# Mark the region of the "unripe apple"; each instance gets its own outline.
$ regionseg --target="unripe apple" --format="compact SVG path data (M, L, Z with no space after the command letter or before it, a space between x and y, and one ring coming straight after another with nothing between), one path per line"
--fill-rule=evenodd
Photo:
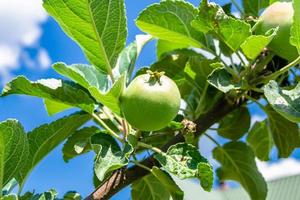
M178 88L174 81L161 73L157 72L150 72L147 74L141 75L136 77L129 85L126 89L121 97L121 108L125 118L134 128L145 131L155 131L163 128L174 119L178 112L180 107L180 93Z
M258 33L263 34L273 28L279 27L277 34L269 45L269 49L273 51L277 55L281 57L290 61L294 60L299 56L296 47L292 46L289 41L290 39L290 31L293 21L294 11L293 7L292 2L276 2L269 6L262 14L260 18L260 23L258 27Z

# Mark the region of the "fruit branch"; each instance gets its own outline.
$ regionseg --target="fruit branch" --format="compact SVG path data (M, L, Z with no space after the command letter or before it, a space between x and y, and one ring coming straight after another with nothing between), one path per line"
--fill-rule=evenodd
M106 200L111 198L115 194L121 190L135 181L138 180L148 174L149 174L149 171L139 166L135 165L127 169L124 168L117 170L105 181L93 192L85 200ZM220 120L229 113L241 106L245 102L235 103L236 104L231 103L225 98L220 99L218 103L209 111L205 114L201 115L195 122L196 124L196 131L195 135L200 136L208 129L214 124ZM184 137L181 133L175 136L175 137L162 147L162 151L166 151L169 147L175 144L180 142L184 142ZM159 166L159 164L152 155L141 162L140 164L150 169L154 166Z
M265 81L275 80L277 77L283 74L289 70L291 68L299 64L300 62L300 56L293 61L279 70L270 75L266 77L265 76Z

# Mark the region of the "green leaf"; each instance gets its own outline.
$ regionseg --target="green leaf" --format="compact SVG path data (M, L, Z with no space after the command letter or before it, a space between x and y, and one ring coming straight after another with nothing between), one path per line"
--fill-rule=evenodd
M35 195L33 198L33 199L38 200L55 200L57 196L58 193L53 189L50 190L39 195Z
M204 35L195 31L190 24L193 19L197 16L197 9L191 4L187 2L180 0L174 0L170 1L162 1L159 3L153 4L142 11L136 21L137 26L143 31L152 35L155 37L168 41L196 47L202 47L204 42L205 42Z
M125 75L123 75L115 82L111 88L109 86L109 81L106 75L99 72L92 66L80 64L71 65L69 66L63 63L57 63L52 66L56 71L62 75L67 77L89 90L90 94L100 103L108 107L114 112L120 116L119 98L124 89L125 83Z
M60 74L79 84L80 85L85 88L88 89L93 86L97 88L102 91L106 91L108 89L109 83L107 76L96 69L94 66L90 65L80 64L66 65L65 63L59 62L52 65L53 69Z
M201 156L197 148L189 144L183 143L179 143L172 146L168 149L167 153L155 154L154 158L155 157L163 167L167 171L175 175L180 179L193 178L197 178L199 179L204 190L209 191L211 190L213 183L213 175L212 168L208 162L205 158Z
M234 80L230 73L224 68L217 68L210 74L208 78L208 82L213 86L224 93L230 92L232 90L236 90L241 89L242 85L241 82Z
M91 150L90 140L92 136L100 131L97 127L85 127L79 130L78 130L68 138L64 145L62 150L63 154L64 161L67 162L71 159L77 156L85 153Z
M137 35L135 41L130 44L120 53L116 66L113 71L114 77L118 78L119 77L125 73L127 74L128 81L131 78L136 62L141 52L141 51L146 44L153 39L152 36L148 35Z
M28 156L29 153L27 137L22 126L19 122L15 120L10 119L0 123L0 192L2 192L2 186L6 185L11 179L16 177L17 173L24 167L24 161Z
M208 111L219 99L222 94L218 90L213 87L209 85L208 81L207 81L210 74L216 69L222 66L219 62L216 61L216 59L202 59L198 57L191 57L184 70L184 71L195 83L198 87L200 94L201 97L196 100L196 104L197 106L195 110L195 118L197 118L202 114ZM193 98L197 98L197 96L192 93L190 93L186 99L190 103ZM196 89L192 90L193 91Z
M36 194L28 193L27 196L26 200L57 200L57 192L53 189L50 190L40 194ZM22 197L21 200L23 200Z
M220 121L218 130L218 134L226 138L233 140L237 140L241 138L248 130L250 127L250 121L251 119L250 114L247 108L246 107L242 107L230 113L224 118Z
M226 3L228 4L224 4L222 7L223 11L228 15L232 14L231 13L232 7L232 3Z
M17 180L14 178L12 179L3 187L2 191L2 195L7 195L11 193L12 191L18 184Z
M165 40L159 39L157 42L157 48L156 46L157 52L156 51L157 55L157 58L161 58L162 55L171 51L173 51L177 49L188 48L189 46L189 45L177 43Z
M121 116L120 102L119 99L125 87L126 78L126 74L124 75L123 75L117 80L109 91L105 92L100 91L97 87L93 87L95 86L89 88L89 91L94 98L99 102L106 106L117 115Z
M115 170L127 165L129 161L129 154L131 153L132 149L125 146L124 150L121 150L119 146L113 137L105 133L100 133L102 134L97 134L91 137L91 144L93 149L97 155L96 154L94 165L94 171L97 177L101 182L105 179L106 175Z
M227 44L221 40L219 40L219 45L220 51L223 55L228 57L232 56L233 52L231 49L232 48L229 48Z
M74 191L70 191L66 193L63 198L65 200L82 200L82 196L78 193Z
M215 159L221 163L221 167L217 170L217 174L220 180L224 181L225 180L233 180L239 182L248 193L253 200L265 200L267 195L267 185L263 177L258 170L256 164L254 155L250 147L248 147L245 143L241 142L230 142L222 146L216 147L213 151L213 155Z
M269 0L269 5L270 5L278 1L284 1L282 0Z
M214 179L213 170L211 165L207 162L200 162L198 165L198 177L200 181L201 187L206 191L210 192L212 188Z
M200 60L205 60L205 58L201 55L196 53L195 51L186 49L181 49L183 50L177 50L170 52L167 53L162 56L160 60L153 64L152 65L150 69L154 71L164 71L167 76L174 80L177 85L179 88L180 92L183 97L183 99L185 95L190 93L191 86L195 87L196 89L200 90L200 88L197 81L192 79L196 77L196 72L192 73L193 77L192 77L187 73L185 73L185 69L187 64L191 58L196 58Z
M296 47L298 51L298 52L300 56L300 11L299 13L300 7L300 1L298 0L293 0L294 15L293 22L291 29L291 32L290 43Z
M273 146L273 140L272 135L268 127L267 120L260 122L256 122L253 126L249 133L247 137L247 142L253 150L256 157L263 161L268 161L269 159L269 155Z
M90 113L94 112L94 101L86 91L80 86L71 82L55 79L43 79L33 82L30 81L23 76L19 76L7 84L3 90L2 96L5 96L13 94L20 94L38 97L55 101L71 106L75 106L80 108Z
M143 199L150 200L169 200L170 198L170 194L163 184L152 174L150 174L132 183L131 188L131 196L132 200L139 200Z
M228 18L220 21L220 26L218 36L227 44L229 48L235 52L238 50L241 45L251 34L250 28L251 26L245 22L241 20L236 19L232 17Z
M168 174L157 167L154 166L151 170L152 174L156 177L155 178L159 180L162 185L170 194L172 198L172 200L183 200L184 194L184 193L178 186L169 174Z
M268 105L265 109L265 110L268 116L269 123L268 123L270 131L273 137L273 140L275 144L278 149L278 153L280 158L284 158L289 157L293 150L299 146L299 141L300 141L298 129L298 124L292 122L283 117L274 110L269 106Z
M18 200L18 196L14 194L9 194L7 195L6 195L0 198L2 200Z
M269 4L269 0L243 0L242 3L244 10L245 15L249 16L258 17L260 13L261 9L266 8Z
M184 91L189 85L196 88L201 92L204 90L206 83L207 76L216 68L212 64L216 62L215 60L208 59L192 50L188 49L181 49L175 50L164 54L159 61L155 63L151 66L151 70L165 71L166 75L174 80L180 89L183 96L190 93L190 91Z
M89 114L75 113L75 114L62 118L49 124L45 124L35 129L27 134L29 145L29 155L26 161L26 166L21 170L19 172L17 179L22 186L26 178L35 166L56 147L63 141L71 135L80 127L87 122L91 118Z
M246 57L251 60L255 60L257 57L263 50L272 40L276 35L278 28L274 29L272 29L265 34L267 35L253 35L247 38L243 44L241 45L241 49L242 49Z
M88 0L84 1L80 0L45 0L43 5L50 15L53 16L67 34L70 37L77 42L84 52L89 61L104 73L112 74L112 68L114 68L117 62L117 59L119 54L125 46L127 34L126 21L125 6L123 0Z
M31 200L33 198L34 194L31 192L27 192L21 196L20 195L18 199L21 200Z
M264 94L272 107L275 110L284 117L289 120L293 122L298 123L300 122L300 83L298 83L296 87L293 89L289 90L285 90L280 88L277 82L276 82L272 80L264 87Z
M98 179L94 171L93 176L93 185L95 189L99 187L102 182Z
M64 111L68 109L73 108L72 106L62 103L52 100L48 99L44 99L44 104L47 112L49 116L51 116Z
M218 5L214 3L209 3L208 0L203 0L200 5L199 13L196 19L192 21L192 26L199 31L205 33L212 33L216 35L221 40L234 52L238 50L241 45L251 34L251 26L243 21L226 15L222 8Z
M159 200L170 199L170 195L171 196L173 200L183 200L183 195L184 195L183 191L182 191L168 174L156 167L153 167L151 170L152 174L148 175L137 181L135 181L132 185L132 192L131 190L132 198L133 200L148 199L155 200Z

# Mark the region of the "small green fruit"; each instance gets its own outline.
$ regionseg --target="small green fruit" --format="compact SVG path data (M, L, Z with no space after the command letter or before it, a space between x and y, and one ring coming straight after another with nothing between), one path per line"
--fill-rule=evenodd
M276 2L269 6L262 14L260 18L261 21L258 29L260 34L264 34L269 30L273 28L279 27L277 34L269 45L269 48L276 54L281 57L290 61L294 60L299 56L296 48L290 44L289 40L290 38L290 31L293 21L294 10L293 7L292 2Z
M174 81L169 78L161 73L157 72L150 72L147 74L141 75L135 78L129 85L121 97L121 108L125 118L132 126L140 130L147 131L153 131L158 130L163 128L170 122L174 119L178 112L180 107L180 93L178 88Z

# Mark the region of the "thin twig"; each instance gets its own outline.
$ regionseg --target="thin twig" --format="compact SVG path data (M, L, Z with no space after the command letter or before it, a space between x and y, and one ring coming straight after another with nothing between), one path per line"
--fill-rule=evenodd
M250 90L260 93L264 93L264 91L262 89L253 87L249 89L252 89Z
M232 56L230 56L230 60L232 65L235 77L238 77L239 72L237 67L233 60Z
M258 20L251 29L251 32L254 32L260 24L261 20Z
M144 165L135 160L131 160L131 162L140 167L150 172L151 172L151 169Z
M124 141L123 138L122 138L116 133L111 129L110 129L106 123L95 113L92 114L92 115L94 118L95 119L100 123L102 127L108 131L112 136L123 142Z
M240 54L239 50L236 54L240 60L242 64L246 67L247 65L244 60Z
M128 134L127 125L124 119L122 119L122 125L125 139L126 137L127 139Z
M114 119L115 118L110 115L112 114L107 113L105 110L105 108L103 108L99 110L102 111L110 120L118 129L121 125L119 122Z
M221 145L211 136L206 133L202 134L204 135L208 138L214 143L218 146L221 147Z
M157 148L142 142L138 142L138 146L140 146L151 150L157 153L162 154L164 153L161 149Z
M283 74L288 71L291 67L295 66L300 63L300 55L299 57L290 63L279 70L268 76L264 78L264 82L267 81L274 80L279 76Z

